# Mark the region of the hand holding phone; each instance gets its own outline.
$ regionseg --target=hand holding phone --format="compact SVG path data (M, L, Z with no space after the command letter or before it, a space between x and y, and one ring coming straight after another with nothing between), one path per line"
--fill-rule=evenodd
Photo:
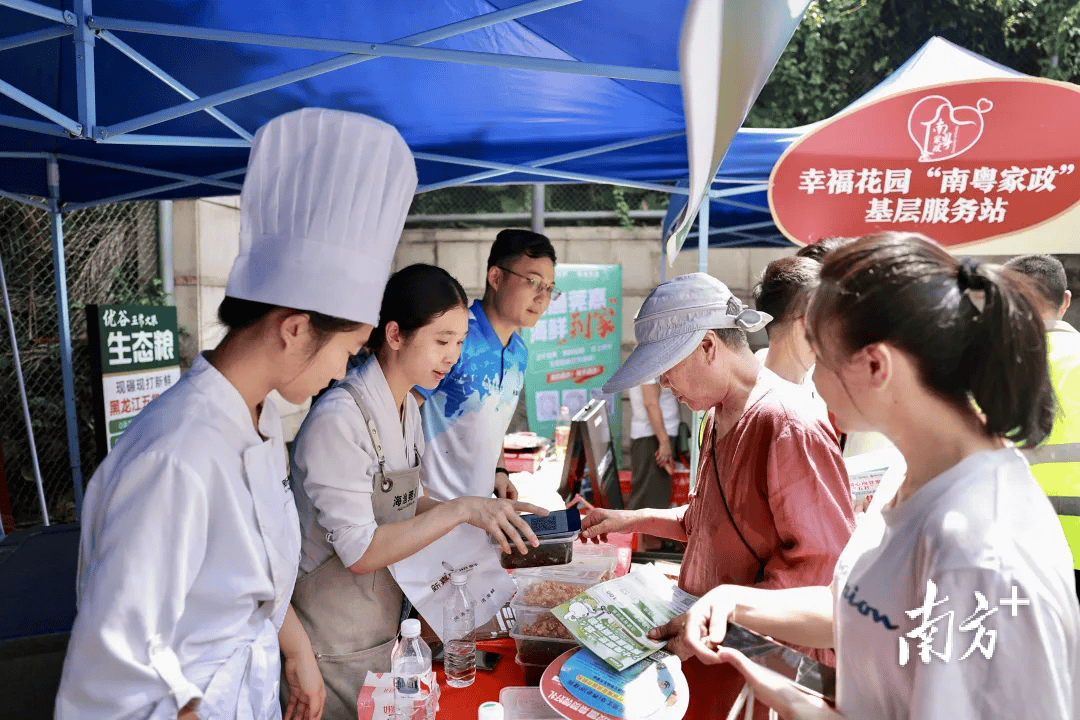
M527 522L537 537L568 535L581 531L581 520L580 511L575 507L558 511L554 511L546 516L531 514L525 514L520 517Z

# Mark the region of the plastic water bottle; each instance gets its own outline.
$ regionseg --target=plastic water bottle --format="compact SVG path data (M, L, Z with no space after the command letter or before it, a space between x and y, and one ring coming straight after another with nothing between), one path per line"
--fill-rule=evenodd
M475 601L468 592L466 571L451 573L451 591L443 606L444 666L447 684L451 687L461 688L470 686L475 681L476 665L476 644L472 635L475 625Z
M571 419L568 407L562 406L554 430L554 441L556 453L556 458L561 461L565 459L571 426Z
M504 708L499 702L485 702L479 706L477 720L504 720Z
M402 719L411 719L418 702L422 705L426 702L434 681L432 670L432 656L427 644L420 639L421 626L418 619L406 619L401 626L401 635L395 644L391 658L394 682L395 716ZM433 718L434 712L427 712L426 717Z

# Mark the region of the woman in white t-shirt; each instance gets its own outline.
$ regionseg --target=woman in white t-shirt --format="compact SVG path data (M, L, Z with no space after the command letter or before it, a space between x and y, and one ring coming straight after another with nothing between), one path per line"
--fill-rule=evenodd
M1034 445L1046 438L1053 421L1053 394L1048 381L1045 341L1039 316L1025 295L1027 279L1001 267L953 257L920 235L888 233L868 236L827 256L806 317L817 358L814 382L843 430L879 430L895 443L906 461L906 475L887 504L861 521L837 563L832 586L775 591L720 585L674 623L681 633L670 649L714 663L731 662L743 673L757 697L787 718L849 718L856 720L1023 718L1076 718L1080 712L1080 609L1076 602L1070 552L1051 505L1010 440ZM838 659L836 710L735 651L720 646L729 620L780 640L809 647L835 647Z

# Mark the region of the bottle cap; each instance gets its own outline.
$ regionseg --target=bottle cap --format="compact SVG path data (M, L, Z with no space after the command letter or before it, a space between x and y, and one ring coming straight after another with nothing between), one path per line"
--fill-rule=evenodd
M452 585L462 585L467 584L468 575L467 571L456 571L451 574L451 581Z
M497 702L485 702L479 706L478 713L478 720L504 720L504 710L502 705Z
M403 637L410 638L419 637L421 630L421 625L419 620L415 619L407 619L401 623L401 634Z

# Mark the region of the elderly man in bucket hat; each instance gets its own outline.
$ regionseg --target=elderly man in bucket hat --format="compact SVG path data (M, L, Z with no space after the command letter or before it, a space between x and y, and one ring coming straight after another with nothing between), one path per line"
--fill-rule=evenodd
M693 273L661 284L649 295L635 319L636 348L604 387L604 392L619 392L654 377L694 411L707 411L696 483L688 505L673 509L593 510L582 522L584 537L595 538L610 532L641 532L688 542L679 578L679 588L699 597L720 584L751 585L764 588L790 588L830 583L836 560L854 528L852 500L837 437L824 409L803 391L762 366L749 348L745 332L760 329L772 318L743 305L724 284L704 273ZM689 718L724 717L743 685L742 677L729 666L705 666L691 658L682 666L690 684ZM679 619L653 632L656 639L677 635ZM690 655L674 639L669 648L683 657ZM830 651L813 651L817 659L832 663Z

